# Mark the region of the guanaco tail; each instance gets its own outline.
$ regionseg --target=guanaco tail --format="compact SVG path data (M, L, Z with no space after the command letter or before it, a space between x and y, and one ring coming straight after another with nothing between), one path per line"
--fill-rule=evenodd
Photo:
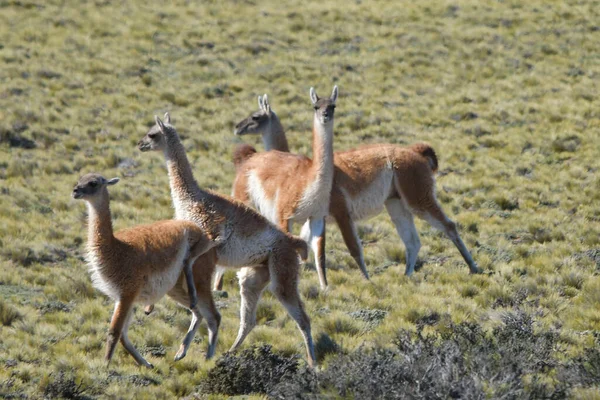
M406 249L406 276L413 273L421 243L414 222L414 215L425 219L433 226L443 231L455 245L473 274L480 271L459 235L455 223L445 215L435 196L435 181L434 174L438 168L438 159L432 147L424 143L419 143L409 146L403 146L388 144L365 145L353 150L334 153L334 177L328 216L338 225L345 243L364 276L368 278L362 247L354 222L379 214L385 206ZM237 124L234 131L235 135L261 134L266 150L289 151L283 127L277 115L273 110L266 95L259 97L259 109ZM240 145L234 154L234 162L237 173L244 170L244 164L258 155L253 147L248 145ZM222 286L222 274L218 270L215 282L215 289ZM306 224L302 231L308 231Z

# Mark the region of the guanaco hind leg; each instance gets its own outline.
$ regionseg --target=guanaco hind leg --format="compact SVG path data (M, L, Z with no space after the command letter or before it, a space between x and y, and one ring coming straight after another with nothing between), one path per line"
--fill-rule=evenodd
M334 218L342 235L345 244L351 255L357 263L364 277L369 280L369 278L364 259L364 255L361 241L358 235L355 222L351 218L346 210L337 210L333 215Z
M269 259L269 270L272 282L271 287L274 294L277 298L285 307L289 315L293 318L302 334L305 344L308 364L312 367L316 366L316 358L312 338L310 320L305 310L299 294L298 288L299 274L296 254L293 253L288 255L284 254Z
M229 351L235 351L243 342L246 337L256 324L256 313L258 302L269 281L270 275L270 270L265 266L260 267L246 267L241 269L238 273L238 277L240 288L241 303L240 306L240 325L237 337Z
M412 214L404 204L401 199L392 198L387 200L385 204L387 210L406 249L406 266L405 275L410 276L414 271L421 244Z
M202 265L202 263L207 264L207 258L198 258L199 266L195 268L198 271L204 270L204 274L198 273L194 277L192 265L194 265L194 260L187 261L184 270L188 291L189 307L192 313L192 321L184 339L175 357L175 362L185 357L201 321L203 316L206 319L209 333L209 343L206 358L212 357L216 348L216 342L221 318L214 304L210 288L210 281L214 265Z
M216 269L213 287L213 290L217 291L221 291L223 287L223 278L225 270L225 268L217 266L217 271Z

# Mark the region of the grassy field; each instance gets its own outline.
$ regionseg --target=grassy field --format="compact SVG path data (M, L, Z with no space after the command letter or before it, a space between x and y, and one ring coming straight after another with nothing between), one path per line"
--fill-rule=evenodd
M401 381L462 382L472 390L439 391L437 398L553 397L600 398L600 149L600 3L596 1L437 1L406 2L390 1L160 1L0 1L0 398L144 398L201 397L212 391L238 393L214 382L238 372L229 365L248 362L254 372L285 365L298 386L257 385L251 391L262 393L310 392L314 396L378 397L369 382L349 388L349 376L374 377L387 397L402 397ZM335 149L343 150L367 143L431 143L439 155L438 197L485 274L472 276L451 242L420 220L422 268L410 278L404 277L404 248L386 213L359 224L372 283L364 281L333 224L327 231L327 252L330 289L323 294L311 262L302 271L301 290L312 323L322 369L314 374L291 355L305 355L298 330L274 297L266 292L259 309L259 322L244 346L272 344L219 360L205 362L206 330L203 326L185 360L171 361L191 317L166 298L148 318L138 308L129 336L157 368L143 371L120 346L109 369L104 366L103 352L112 303L93 288L83 259L86 213L84 205L69 198L78 176L91 171L122 179L111 191L114 224L116 229L173 217L165 164L160 154L141 154L135 147L157 115L169 111L187 149L199 184L229 194L234 174L231 158L233 146L243 141L232 134L234 124L257 108L256 95L266 93L286 129L292 151L309 155L312 112L308 92L310 85L325 96L336 83L340 88L335 125ZM234 272L226 273L227 297L217 298L223 316L216 359L231 346L238 329L239 294ZM258 136L242 139L263 148ZM425 386L409 396L425 396ZM406 368L406 378L391 374Z

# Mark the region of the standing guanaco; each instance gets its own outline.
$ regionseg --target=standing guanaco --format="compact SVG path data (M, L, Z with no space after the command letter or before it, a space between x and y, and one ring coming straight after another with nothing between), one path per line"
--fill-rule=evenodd
M93 285L116 302L108 337L105 359L109 364L119 339L138 364L152 368L151 364L142 357L128 338L128 330L132 316L134 303L151 304L159 300L176 286L185 283L189 301L187 305L193 314L192 323L174 360L178 360L184 357L198 328L201 312L192 274L192 266L198 257L211 249L213 243L198 226L190 222L169 220L138 226L113 233L107 186L116 184L120 179L116 178L108 180L96 173L83 175L74 188L72 198L85 200L88 207L88 226L87 261L91 274ZM216 341L216 332L210 332L208 356L213 354Z

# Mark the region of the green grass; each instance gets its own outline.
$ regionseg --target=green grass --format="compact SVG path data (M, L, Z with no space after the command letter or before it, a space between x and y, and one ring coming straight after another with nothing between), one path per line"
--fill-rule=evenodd
M485 274L473 277L450 241L421 221L417 223L423 245L419 256L425 264L412 278L404 278L404 248L385 213L359 225L372 282L365 282L345 248L338 229L329 224L327 244L330 290L320 294L315 270L303 269L300 288L312 321L314 337L329 337L338 353L390 346L400 329L414 331L422 324L427 334L437 335L445 324L424 324L437 317L448 323L473 322L488 330L496 328L504 312L518 309L534 317L536 329L559 332L561 357L574 360L594 344L593 335L600 330L600 150L597 142L600 135L600 18L598 2L495 2L427 0L413 4L356 2L226 1L164 3L95 1L0 1L0 371L0 394L33 397L62 395L123 398L151 396L157 398L192 395L215 363L203 361L207 330L203 326L187 358L175 364L172 359L190 318L170 300L163 300L150 318L137 310L130 337L157 369L142 371L120 347L108 370L102 358L112 304L92 287L82 256L85 239L85 206L69 197L78 176L91 171L123 178L111 191L114 222L116 229L173 217L163 157L139 153L135 145L153 122L153 116L169 111L183 139L200 185L229 194L234 175L231 159L232 146L243 141L232 134L234 124L256 108L256 96L266 92L287 131L292 150L309 155L311 123L310 85L325 95L335 83L340 87L335 130L335 148L342 151L365 143L429 141L439 155L438 197ZM273 297L267 293L259 311L260 323L244 345L270 343L277 352L303 355L303 346L295 325ZM238 327L239 295L233 272L227 272L225 282L229 297L219 300L223 317L217 352L223 354L234 341ZM386 316L374 325L349 314L363 310L383 310ZM575 388L572 396L600 397L598 388ZM243 139L261 148L258 136ZM558 379L549 370L544 380ZM320 357L327 369L329 354Z

